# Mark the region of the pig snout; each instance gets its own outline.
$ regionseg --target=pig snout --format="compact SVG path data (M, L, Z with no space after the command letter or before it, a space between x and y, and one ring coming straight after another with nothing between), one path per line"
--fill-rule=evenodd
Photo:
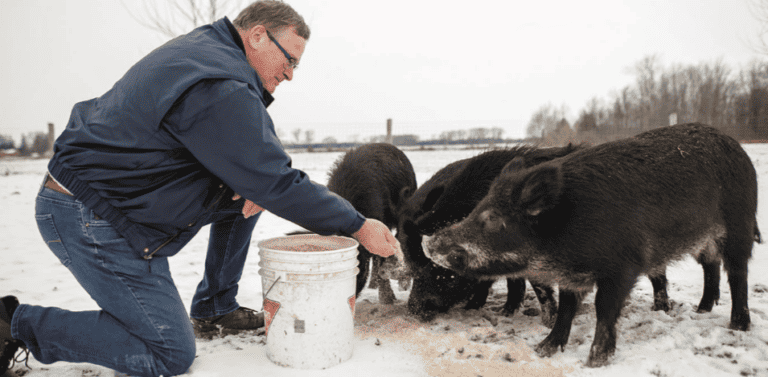
M465 269L467 265L467 251L463 248L456 244L446 245L441 242L442 238L435 236L423 236L422 241L422 247L425 254L428 258L438 265L452 270L461 271Z

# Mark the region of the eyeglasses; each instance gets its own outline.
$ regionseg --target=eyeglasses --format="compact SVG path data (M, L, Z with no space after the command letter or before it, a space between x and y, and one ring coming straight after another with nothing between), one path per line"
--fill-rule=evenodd
M268 30L266 33L272 42L276 43L275 44L281 51L284 55L292 69L296 70L298 66L298 60L290 55L277 41Z

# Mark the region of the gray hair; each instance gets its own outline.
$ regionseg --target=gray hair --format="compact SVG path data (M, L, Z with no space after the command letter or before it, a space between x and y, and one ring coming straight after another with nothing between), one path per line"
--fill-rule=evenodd
M309 27L301 16L289 5L280 0L258 0L242 10L239 14L233 21L234 26L240 29L245 30L257 25L263 25L272 32L281 31L292 26L294 27L298 36L308 41L310 35L310 31Z

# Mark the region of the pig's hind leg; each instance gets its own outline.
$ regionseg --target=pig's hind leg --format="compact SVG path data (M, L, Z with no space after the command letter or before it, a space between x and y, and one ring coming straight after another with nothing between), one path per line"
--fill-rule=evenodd
M653 289L654 293L653 298L654 298L654 302L652 307L652 311L657 311L662 310L666 312L670 310L671 308L667 291L667 284L668 282L665 274L661 274L653 276L649 276Z
M702 265L704 278L704 289L702 297L697 309L698 313L710 312L714 306L718 303L720 296L719 283L720 285L720 272L721 264L719 258L715 261L708 261L701 257L697 261Z
M586 365L589 367L599 367L608 364L608 358L614 354L616 346L616 324L619 317L626 298L631 290L638 275L627 271L626 273L618 274L614 277L608 277L597 280L597 290L595 298L595 305L597 321L594 338Z
M745 331L749 329L751 323L748 305L748 287L747 283L748 267L748 261L751 256L753 237L752 233L742 237L734 236L730 232L723 245L723 250L722 255L724 267L728 275L728 280L731 292L732 306L730 328L736 330Z

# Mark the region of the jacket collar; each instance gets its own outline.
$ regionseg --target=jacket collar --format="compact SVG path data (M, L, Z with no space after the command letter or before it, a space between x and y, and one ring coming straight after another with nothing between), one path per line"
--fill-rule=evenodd
M237 45L243 52L245 55L245 49L244 44L236 27L235 27L226 16L219 22L223 22L230 33L234 41ZM270 93L263 88L260 77L256 73L257 81L258 85L264 99L266 108L274 101L274 98L271 93Z

